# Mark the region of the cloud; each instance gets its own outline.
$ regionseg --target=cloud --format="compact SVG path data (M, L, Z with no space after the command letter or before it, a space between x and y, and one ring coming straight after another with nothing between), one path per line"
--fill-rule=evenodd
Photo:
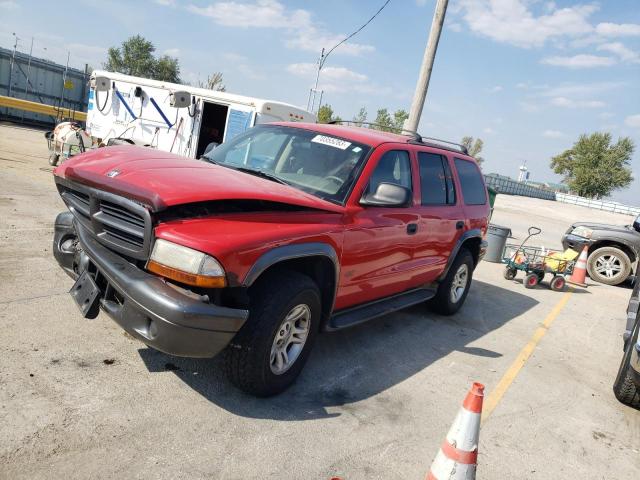
M601 45L597 47L597 50L602 51L607 51L616 55L621 61L631 63L640 63L640 55L636 52L630 49L623 44L619 42L615 42L611 43L606 43Z
M544 137L549 138L561 138L565 136L566 135L562 132L557 130L545 130L542 134Z
M539 103L534 103L526 101L523 101L519 103L522 110L528 113L535 113L540 111L541 107Z
M2 0L4 1L0 1L0 9L7 10L13 10L18 9L19 6L18 3L12 0Z
M625 120L625 124L628 126L635 128L640 128L640 114L634 114L636 115L631 115L626 117Z
M487 127L483 129L483 132L490 135L495 133L495 132L491 127Z
M462 26L461 24L456 22L452 22L447 24L448 29L449 29L454 32L461 32L462 30Z
M171 48L164 51L163 54L167 55L171 57L179 57L181 52L179 48Z
M211 18L216 24L228 27L245 28L267 28L284 30L287 34L286 44L288 47L307 51L318 52L322 47L331 48L346 37L346 35L332 33L315 23L310 12L303 9L289 10L279 0L256 0L251 3L241 3L234 1L221 1L202 7L191 4L186 8L193 13ZM347 42L339 47L334 53L350 55L358 55L375 50L373 46L352 42Z
M640 36L640 24L619 24L604 22L606 23L599 23L596 27L596 33L601 36L606 37L638 36Z
M496 41L525 48L538 47L543 45L549 40L553 39L578 37L593 32L594 28L588 21L588 17L598 9L596 5L577 5L570 7L557 9L554 3L547 3L547 14L535 16L528 6L534 2L523 0L461 0L460 4L454 10L462 13L462 17L473 32L490 38Z
M542 64L569 68L574 69L603 67L614 65L616 63L615 59L610 57L585 54L579 54L572 56L555 56L543 58L541 61Z
M497 93L502 91L503 89L504 88L500 85L497 85L489 89L490 93Z
M390 96L396 93L391 87L382 87L371 82L368 76L341 66L330 66L323 68L320 76L319 89L327 93L345 93L354 92L361 94L383 96ZM317 64L313 63L295 63L287 66L286 70L290 73L301 78L308 79L310 86L315 79L317 71Z
M177 5L176 2L176 0L154 0L155 2L156 3L163 6L174 7Z
M557 107L570 108L602 108L606 106L606 103L598 100L577 100L571 99L564 97L556 97L551 100L550 104Z
M576 83L565 83L555 86L544 85L535 87L534 88L539 91L540 96L547 97L567 97L582 98L595 95L599 95L612 90L616 90L627 86L627 82L612 81L608 82Z

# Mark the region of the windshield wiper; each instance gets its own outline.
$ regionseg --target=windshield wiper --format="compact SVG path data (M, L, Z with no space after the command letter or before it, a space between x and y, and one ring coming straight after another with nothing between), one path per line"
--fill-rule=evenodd
M269 173L262 170L258 170L245 167L230 167L236 170L242 171L242 172L268 179L284 185L289 185L289 183L282 179L274 175Z

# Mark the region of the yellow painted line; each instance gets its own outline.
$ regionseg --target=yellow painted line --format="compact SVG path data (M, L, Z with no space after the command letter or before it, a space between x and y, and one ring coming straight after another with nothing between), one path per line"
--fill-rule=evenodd
M493 391L485 398L481 420L483 424L495 409L511 385L534 351L536 347L567 303L574 290L570 287L536 330L529 341L520 352L515 360L503 376Z

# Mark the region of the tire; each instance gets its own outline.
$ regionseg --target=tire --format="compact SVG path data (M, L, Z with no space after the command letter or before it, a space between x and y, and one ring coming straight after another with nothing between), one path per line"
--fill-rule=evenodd
M630 276L632 263L627 254L619 248L613 247L601 247L592 252L588 257L587 266L587 271L591 279L600 283L611 285L617 285L625 281ZM613 268L606 268L609 266Z
M524 283L525 288L532 289L536 287L539 283L539 279L538 274L534 273L530 273L526 275L526 276L523 283Z
M564 277L559 275L555 275L552 279L550 283L550 288L554 291L561 292L559 291L564 291L564 290L566 286L566 281Z
M59 155L55 153L51 153L49 157L49 165L54 166L56 166L58 163L59 159Z
M508 266L506 266L503 273L504 278L508 280L512 280L516 277L517 271L516 269Z
M472 278L474 267L474 261L470 252L465 248L461 249L445 277L438 287L437 293L434 298L430 300L429 305L435 311L443 315L452 315L456 313L464 303L468 294ZM453 292L454 282L456 283L456 293Z
M320 292L316 284L308 276L292 271L282 269L272 273L261 279L250 291L249 318L224 352L224 366L229 380L240 389L255 396L265 397L277 394L288 388L297 378L305 364L319 329L321 314ZM293 324L304 326L302 320L306 317L307 326L306 339L299 350L293 327L285 327L289 316L295 317L299 313L303 316ZM274 349L278 340L289 355L296 355L287 368L281 354L274 354Z
M616 379L613 385L613 390L616 397L620 402L636 409L640 409L640 390L636 384L632 381L630 363L631 355L631 351L638 339L638 331L640 327L640 322L636 322L634 330L626 346Z

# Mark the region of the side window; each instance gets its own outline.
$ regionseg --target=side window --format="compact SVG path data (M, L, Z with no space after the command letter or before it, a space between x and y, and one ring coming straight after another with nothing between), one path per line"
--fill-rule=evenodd
M476 164L470 161L455 158L455 166L459 177L465 204L470 205L483 205L487 203L487 197L485 185L482 176Z
M447 159L440 155L424 152L418 152L418 158L420 173L422 205L452 205L456 203L455 194L455 189Z
M368 187L365 193L373 193L377 190L379 183L390 183L402 186L412 190L411 167L410 168L409 152L401 150L393 150L385 153L378 163L370 178Z

